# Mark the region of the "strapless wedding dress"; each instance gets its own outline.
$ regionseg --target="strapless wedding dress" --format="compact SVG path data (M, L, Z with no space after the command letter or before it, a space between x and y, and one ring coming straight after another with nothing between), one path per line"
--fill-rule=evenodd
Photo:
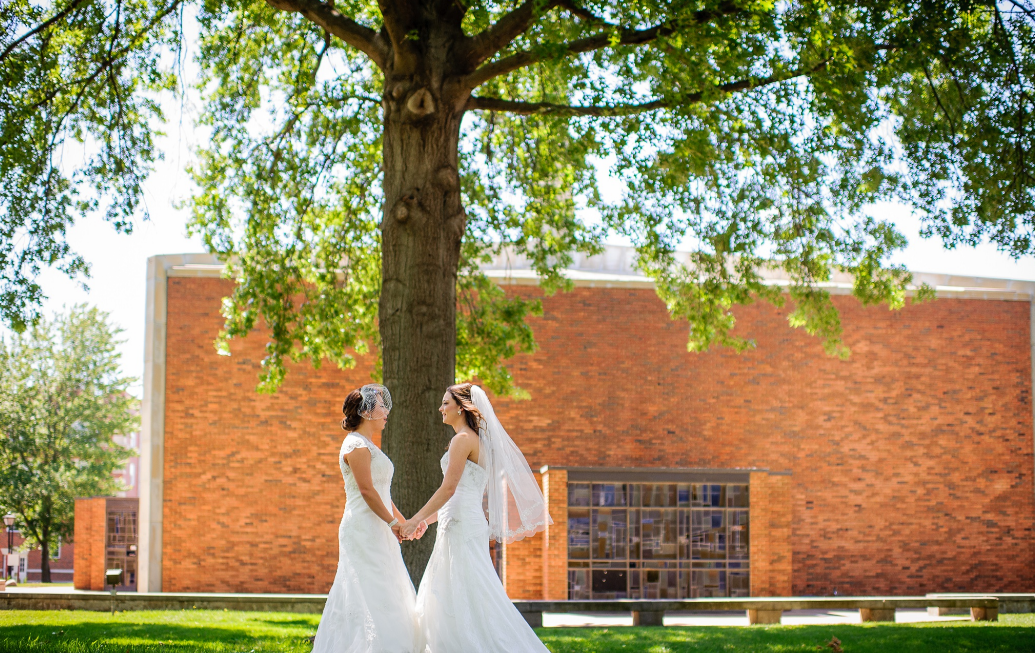
M455 493L439 511L436 541L417 595L417 614L427 645L426 653L519 653L548 651L509 599L493 567L489 554L489 528L481 506L489 474L484 469L468 459ZM443 474L448 466L448 451L441 460Z
M369 508L344 457L358 447L369 448L371 455L371 473L374 486L386 506L391 509L392 504L390 490L394 467L390 459L367 438L351 432L342 444L339 462L346 492L346 505L338 531L339 559L337 570L314 641L313 653L420 653L425 649L415 613L415 591L402 559L400 545L388 525Z

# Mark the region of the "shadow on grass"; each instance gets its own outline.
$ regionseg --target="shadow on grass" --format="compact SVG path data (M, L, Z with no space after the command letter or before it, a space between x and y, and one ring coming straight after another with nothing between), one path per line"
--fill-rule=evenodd
M86 623L60 626L46 625L7 625L0 632L0 653L26 652L71 653L144 653L155 652L170 653L193 652L216 653L259 651L273 651L308 652L312 647L305 638L295 633L273 634L251 634L243 630L212 625L159 624L149 623L116 623ZM280 626L314 626L310 622L301 620L280 621L255 619L260 622Z
M318 618L314 620L298 619L284 619L280 620L274 619L253 619L250 621L277 626L293 626L310 627L315 628L319 622L318 615L314 615Z
M836 637L845 653L1035 653L1035 628L1018 625L969 624L946 627L910 624L884 624L880 625L835 625L751 627L684 627L646 628L623 627L615 628L559 628L537 629L537 633L552 653L703 653L741 651L773 653L835 652L829 643Z

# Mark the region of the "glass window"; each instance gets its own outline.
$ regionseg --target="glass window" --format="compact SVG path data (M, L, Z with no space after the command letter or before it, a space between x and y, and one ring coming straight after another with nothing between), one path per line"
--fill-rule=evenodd
M691 515L691 526L692 530L691 543L691 558L695 560L710 560L725 559L727 550L726 513L722 510L692 510Z
M727 518L729 522L729 558L739 560L747 560L749 556L749 514L747 510L727 510Z
M592 593L587 581L589 570L585 570L581 569L575 570L570 569L568 573L569 598L573 600L588 599L592 599Z
M628 588L628 572L624 570L608 569L592 569L592 599L620 599L627 598Z
M727 507L734 508L748 508L748 485L729 485L726 487Z
M722 570L693 570L691 573L692 577L691 582L691 598L716 597L722 597L727 596L726 589L726 571Z
M571 483L568 490L569 599L640 598L673 599L697 596L750 596L749 553L749 503L748 486L744 484L688 483L614 483L601 481L590 483Z
M570 559L589 559L590 545L590 517L588 509L577 509L569 508L568 519L568 554Z
M568 486L568 506L587 507L590 505L590 488L589 484L579 483L573 483Z
M627 556L627 511L623 509L614 510L606 509L593 509L590 532L592 536L591 542L592 558L599 560L625 560Z
M626 500L626 486L615 484L592 484L592 505L604 507L623 507L627 505Z

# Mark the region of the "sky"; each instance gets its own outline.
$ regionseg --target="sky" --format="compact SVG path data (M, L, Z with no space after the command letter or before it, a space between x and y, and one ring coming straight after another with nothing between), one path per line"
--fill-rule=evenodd
M131 391L138 397L142 395L142 384L145 322L146 268L148 256L205 251L199 236L189 237L186 232L187 210L174 208L174 203L190 196L191 184L184 171L196 142L191 118L192 108L188 106L168 108L169 123L159 144L165 156L147 182L145 200L152 220L137 223L131 235L119 234L100 218L83 219L70 229L68 238L73 250L83 255L93 268L88 291L55 271L46 271L40 278L47 298L44 307L48 314L77 303L87 303L109 313L111 322L124 330L121 351L124 374L138 378ZM906 205L882 204L872 208L875 217L890 219L907 238L910 244L891 260L915 272L949 273L966 276L1035 280L1035 259L1015 261L989 245L953 250L946 250L938 239L924 239L919 236L919 221Z

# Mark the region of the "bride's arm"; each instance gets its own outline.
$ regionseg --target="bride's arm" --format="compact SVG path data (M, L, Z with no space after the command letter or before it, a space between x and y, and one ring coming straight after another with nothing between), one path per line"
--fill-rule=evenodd
M406 521L404 516L393 502L391 507L392 513L396 519L398 519L400 523Z
M429 519L431 515L437 516L437 512L454 494L464 470L467 458L473 452L474 444L468 437L458 435L454 437L450 444L449 451L449 465L446 470L443 481L439 489L435 492L422 509L402 525L402 537L407 537L415 531L420 522Z
M371 453L367 448L358 447L344 456L346 461L350 468L358 486L361 496L369 507L376 515L387 523L391 523L396 517L385 505L380 495L373 485L370 466L371 460ZM403 520L393 527L393 531L397 531ZM398 518L403 517L399 513Z

